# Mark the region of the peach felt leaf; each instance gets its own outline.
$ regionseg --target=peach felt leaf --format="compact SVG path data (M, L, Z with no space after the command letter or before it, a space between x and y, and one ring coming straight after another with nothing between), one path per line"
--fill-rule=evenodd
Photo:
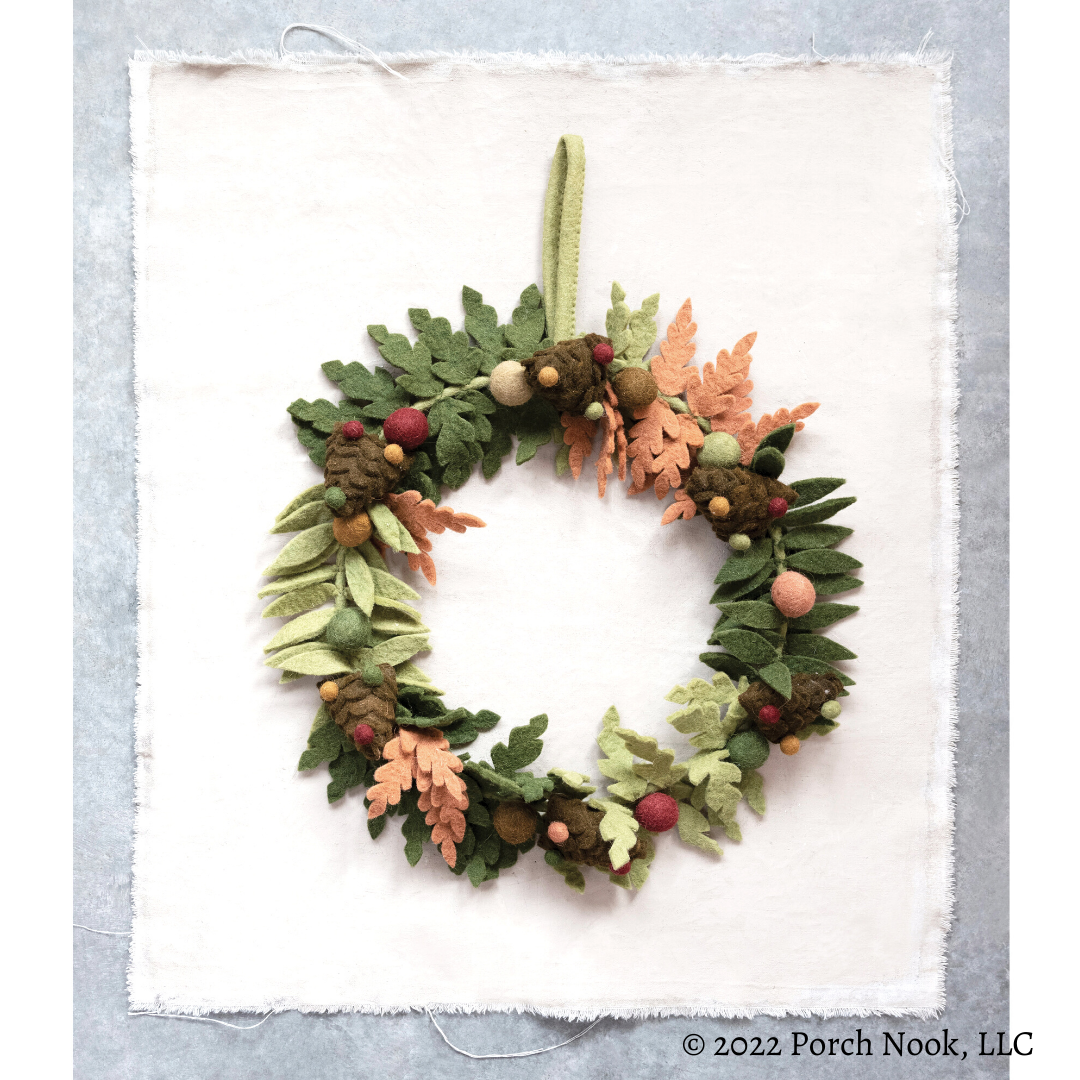
M682 429L676 415L665 401L659 398L642 410L635 410L634 415L639 421L629 430L630 440L627 455L632 459L631 470L632 480L631 493L640 493L647 485L647 476L658 471L654 461L665 450L665 439L677 439Z
M599 498L603 498L606 491L607 478L614 469L612 457L617 452L619 480L626 480L627 442L622 414L618 407L618 401L610 382L607 382L605 392L603 425L604 439L596 466Z
M676 489L674 493L674 502L666 508L661 520L662 525L668 524L680 518L689 520L695 516L697 509L695 502L681 489Z
M689 470L691 465L690 448L698 448L703 445L704 437L695 417L683 413L676 416L677 434L672 438L665 433L662 452L653 461L653 470L657 474L654 486L657 498L661 499L673 488L682 487L682 470Z
M694 357L696 346L692 340L697 328L691 317L691 301L689 297L680 308L673 322L669 324L666 339L661 342L659 355L651 358L650 369L661 392L670 396L680 395L685 391L691 379L697 377L696 369L687 367Z
M583 416L577 416L564 412L561 416L561 424L565 430L563 436L564 444L570 448L569 461L571 472L575 479L580 476L584 460L591 454L593 446L593 438L596 432L596 424Z
M411 490L398 495L390 493L386 497L387 505L413 538L420 553L408 553L410 570L421 569L431 585L436 584L436 570L430 555L432 545L427 536L427 530L440 535L447 529L463 534L467 527L485 527L486 523L474 515L454 512L450 506L437 506L430 500L423 498L420 492Z

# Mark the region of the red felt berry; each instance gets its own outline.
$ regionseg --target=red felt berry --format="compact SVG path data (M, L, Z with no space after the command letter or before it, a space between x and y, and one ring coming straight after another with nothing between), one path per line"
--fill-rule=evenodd
M614 358L614 351L612 345L602 342L594 346L592 354L594 361L603 366L611 363Z
M397 444L409 451L415 450L427 439L429 432L428 420L424 413L416 409L407 407L393 411L386 420L383 427L384 437L388 443Z
M353 737L357 745L364 746L370 745L374 738L375 733L372 727L365 723L360 723L354 730Z
M643 798L634 809L634 817L643 828L652 833L658 833L670 830L678 823L679 813L678 805L675 799L663 792L655 792Z
M780 711L776 706L770 705L765 705L758 711L758 718L762 723L770 725L777 723L780 719Z
M342 429L342 434L349 439L360 439L364 434L364 427L361 422L353 420L343 424Z
M609 864L610 868L610 872L620 876L624 876L630 873L631 867L631 862L629 861L622 867L617 869Z
M784 516L787 512L789 507L787 501L783 498L777 497L771 499L768 504L768 514L770 518L779 518Z

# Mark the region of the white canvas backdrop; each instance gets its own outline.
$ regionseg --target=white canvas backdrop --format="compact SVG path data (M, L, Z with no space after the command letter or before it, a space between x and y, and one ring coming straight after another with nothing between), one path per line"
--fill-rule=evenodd
M928 1012L943 1004L944 941L951 903L951 675L953 652L954 505L951 472L953 235L946 68L924 63L639 62L449 57L399 62L407 84L368 63L134 61L131 68L136 232L141 609L135 919L129 986L133 1007L188 1011L271 1008L392 1010L430 1004L465 1010L524 1008L561 1016L818 1011ZM286 404L336 393L318 369L326 359L378 361L368 322L408 333L407 306L424 306L461 326L460 286L478 287L506 320L523 286L539 280L542 202L552 150L564 131L583 135L588 158L578 328L602 327L613 278L637 301L659 289L661 335L686 296L694 298L699 363L756 329L754 414L815 399L824 403L792 446L786 477L842 474L859 500L841 519L857 530L843 548L866 562L864 588L839 598L863 607L832 634L859 653L839 732L764 766L769 807L763 821L740 809L744 839L715 860L663 836L650 882L631 896L592 873L581 897L532 854L479 891L448 873L434 849L410 869L395 821L372 843L359 792L328 808L325 771L294 771L317 702L309 679L280 688L260 652L280 621L260 619L260 574L282 542L266 533L278 509L320 475L295 440ZM488 528L436 538L437 588L403 570L420 592L435 651L417 658L454 705L495 709L504 721L469 750L477 755L536 712L552 718L540 767L567 766L597 776L595 738L603 711L614 702L628 725L683 747L665 721L669 688L710 672L697 661L717 613L707 603L723 548L701 519L662 528L652 494L628 500L617 482L600 503L589 463L580 482L554 476L550 446L531 465L472 480L446 501L485 518Z

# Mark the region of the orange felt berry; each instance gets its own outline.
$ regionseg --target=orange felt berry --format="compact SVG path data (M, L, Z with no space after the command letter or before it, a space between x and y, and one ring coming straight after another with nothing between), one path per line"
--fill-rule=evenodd
M384 456L387 461L394 465L400 465L404 458L404 453L400 445L391 442L384 450Z
M797 735L788 735L781 739L779 745L782 752L786 755L794 755L798 753L801 745L800 740Z
M718 496L711 499L708 505L709 512L713 517L720 518L725 518L730 511L730 504L728 499L722 496Z
M332 702L337 699L339 692L339 688L336 682L330 681L322 684L319 689L320 698L325 702Z
M559 373L554 367L548 366L541 369L538 374L537 378L541 385L547 388L555 387L559 380Z
M816 593L813 585L807 577L795 571L784 571L773 583L771 590L771 597L776 607L785 617L796 618L806 614L813 608L816 598Z
M345 518L335 517L333 523L333 533L336 540L344 547L356 547L367 541L371 537L372 527L370 519L366 512L362 511L352 516Z
M547 833L548 838L556 844L560 844L566 841L569 837L569 830L567 825L563 822L559 821L555 821L548 826Z

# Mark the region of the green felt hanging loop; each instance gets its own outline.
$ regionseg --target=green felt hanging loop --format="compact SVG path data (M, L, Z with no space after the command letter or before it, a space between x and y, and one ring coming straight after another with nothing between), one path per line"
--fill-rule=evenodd
M552 164L545 202L543 244L543 268L544 302L548 336L557 342L574 337L576 300L585 171L584 141L578 135L565 135L559 140Z

